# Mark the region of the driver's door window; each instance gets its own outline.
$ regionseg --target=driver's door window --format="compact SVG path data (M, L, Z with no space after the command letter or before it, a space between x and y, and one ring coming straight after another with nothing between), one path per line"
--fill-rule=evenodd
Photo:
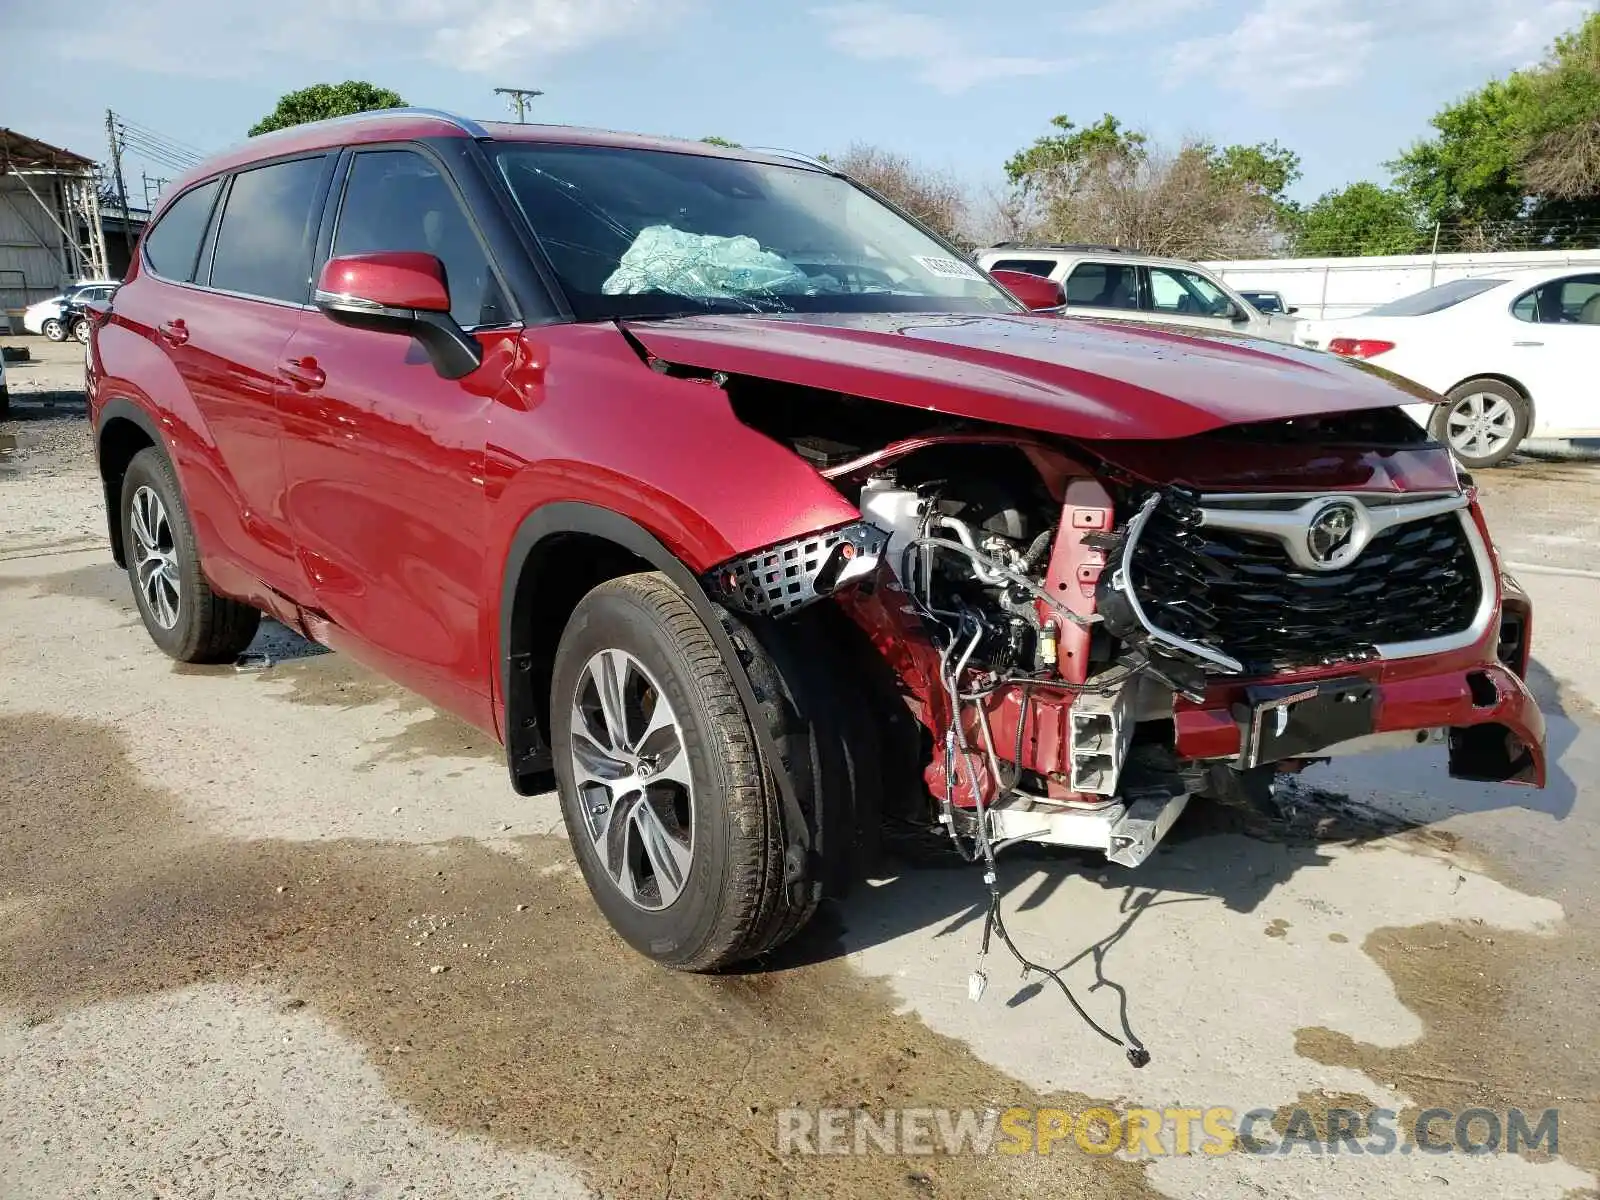
M1209 280L1197 273L1176 268L1151 266L1149 270L1151 307L1153 312L1172 317L1213 319L1226 322L1231 319L1233 307L1231 300Z

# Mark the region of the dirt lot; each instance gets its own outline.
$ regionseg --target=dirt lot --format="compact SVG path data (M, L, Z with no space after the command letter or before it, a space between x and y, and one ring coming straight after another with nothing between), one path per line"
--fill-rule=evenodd
M833 911L766 969L716 978L674 976L646 964L608 932L574 871L553 797L516 798L488 739L348 662L269 625L258 641L265 669L176 668L148 642L108 551L82 404L80 348L20 338L41 361L11 368L14 412L0 439L0 1196L835 1196L839 1197L1440 1195L1558 1198L1593 1189L1600 1166L1599 889L1600 663L1593 623L1600 614L1600 468L1587 463L1525 461L1481 480L1500 541L1538 603L1536 683L1551 723L1552 786L1541 794L1453 783L1426 749L1307 773L1287 822L1192 808L1160 855L1134 873L1068 855L1019 857L1004 868L1013 934L1066 973L1097 1018L1136 1029L1154 1060L1140 1072L1081 1026L1061 1000L992 958L983 1002L966 999L981 925L981 883L969 870L909 865ZM1293 1109L1560 1108L1559 1154L1117 1156L797 1156L778 1153L776 1111L785 1107L1082 1107L1091 1103L1276 1110L1280 1132Z

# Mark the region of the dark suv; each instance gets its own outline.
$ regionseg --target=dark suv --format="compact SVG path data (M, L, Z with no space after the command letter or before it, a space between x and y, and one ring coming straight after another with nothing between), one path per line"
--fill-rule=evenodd
M1439 741L1455 775L1541 785L1544 723L1525 686L1530 606L1499 565L1469 480L1399 407L1420 393L1363 365L1278 343L1030 312L950 245L823 163L593 130L478 124L431 111L399 110L276 132L209 161L172 189L91 337L88 382L112 543L155 643L181 661L228 661L249 645L262 612L381 671L503 740L513 787L528 794L557 785L576 856L601 908L634 947L673 968L711 969L773 948L861 872L885 826L941 831L973 858L1020 840L1089 847L1128 867L1143 860L1192 796L1266 797L1277 775L1352 750Z

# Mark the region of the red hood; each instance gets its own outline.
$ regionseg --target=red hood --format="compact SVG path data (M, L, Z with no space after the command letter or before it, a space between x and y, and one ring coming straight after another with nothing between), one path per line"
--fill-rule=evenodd
M1432 394L1364 365L1286 344L1128 323L1027 315L917 314L702 316L623 323L651 355L674 364L809 386L944 413L1082 439L1162 439L1190 436L1223 426L1435 400Z

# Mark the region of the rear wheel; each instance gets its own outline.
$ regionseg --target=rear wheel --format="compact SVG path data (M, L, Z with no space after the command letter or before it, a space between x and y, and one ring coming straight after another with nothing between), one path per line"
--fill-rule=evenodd
M161 451L149 447L133 457L124 476L121 499L123 541L128 573L143 622L152 639L166 654L185 663L231 662L252 642L261 616L254 608L214 594L203 575L190 523L172 467Z
M67 332L61 321L56 318L49 318L43 322L41 331L46 338L53 342L59 342L65 340Z
M779 794L764 764L734 681L707 629L686 597L660 573L642 573L611 580L588 593L573 613L557 650L551 696L552 743L562 808L576 858L597 903L617 932L637 950L665 966L685 970L713 970L760 954L790 937L811 917L815 902L793 898L784 884L784 835Z
M1496 466L1513 454L1527 434L1531 416L1529 402L1511 385L1497 379L1474 379L1460 385L1448 393L1447 402L1438 406L1431 425L1432 434L1445 443L1464 466L1476 469Z

